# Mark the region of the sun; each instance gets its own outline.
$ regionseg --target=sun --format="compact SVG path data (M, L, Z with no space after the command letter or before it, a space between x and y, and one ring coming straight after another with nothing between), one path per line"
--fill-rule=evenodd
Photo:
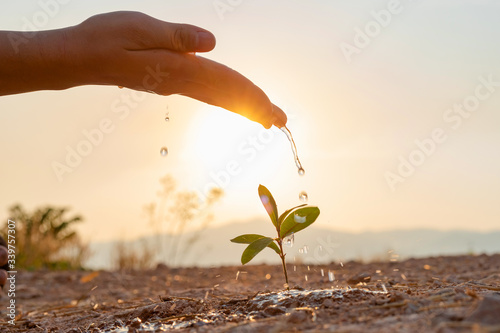
M188 132L189 138L189 148L187 153L191 162L195 163L202 183L213 183L223 188L231 184L241 184L253 181L253 177L264 169L275 169L280 162L279 155L283 153L284 135L277 128L266 129L261 125L238 115L216 107L206 106L199 113L197 120L193 122Z
M249 142L250 146L263 127L259 124L249 120L241 116L217 107L205 106L200 112L200 116L192 125L189 131L190 141L192 152L196 157L196 160L204 165L206 169L218 168L232 160L239 160L241 156L251 154L247 149L245 142Z

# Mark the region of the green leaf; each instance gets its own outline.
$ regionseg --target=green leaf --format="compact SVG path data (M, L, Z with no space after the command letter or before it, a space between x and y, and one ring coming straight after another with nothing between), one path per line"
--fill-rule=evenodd
M289 209L287 210L282 214L280 216L278 220L278 227L281 228L281 225L283 221L287 216L290 212L296 209L307 205L308 204L303 204Z
M234 238L234 239L229 240L234 243L246 244L250 244L255 241L262 238L266 238L265 236L257 234L245 234ZM268 247L274 250L277 254L281 253L279 248L275 242L273 242L268 245Z
M241 258L241 263L244 265L249 262L260 252L265 248L269 246L269 244L275 241L271 238L267 237L263 237L256 240L248 245L248 246L244 251Z
M269 190L264 186L263 185L259 185L258 191L260 199L263 204L273 223L276 228L278 228L278 215L277 206L275 201Z
M291 234L291 233L295 233L309 226L316 220L320 213L319 207L313 206L305 206L291 211L284 219L280 229L280 237L283 238Z

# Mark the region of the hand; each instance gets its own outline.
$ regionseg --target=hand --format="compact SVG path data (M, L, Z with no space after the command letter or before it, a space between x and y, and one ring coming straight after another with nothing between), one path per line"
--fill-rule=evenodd
M94 16L67 31L66 53L81 80L87 84L118 85L138 90L151 91L161 95L180 94L235 112L260 123L267 128L274 124L279 127L285 126L287 119L282 110L272 104L264 92L241 74L221 64L189 52L204 52L212 50L215 45L215 37L208 31L191 25L167 23L138 12L115 12Z

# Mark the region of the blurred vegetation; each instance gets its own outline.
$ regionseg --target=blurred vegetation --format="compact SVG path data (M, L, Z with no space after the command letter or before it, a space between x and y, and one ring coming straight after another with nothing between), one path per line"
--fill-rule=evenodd
M31 213L25 210L19 203L9 208L9 219L15 221L16 257L16 267L32 270L40 268L59 269L82 269L82 264L89 255L89 251L88 244L83 243L74 228L76 224L83 220L80 215L67 216L69 209L65 207L56 207L48 206L37 208ZM6 225L2 230L7 230ZM3 235L6 240L6 234Z
M192 191L178 191L175 181L172 176L166 175L160 179L161 190L157 193L158 200L149 204L144 207L145 212L149 220L149 224L153 229L156 236L156 247L159 253L164 255L158 259L169 265L175 266L178 260L182 260L193 248L193 244L197 242L203 232L210 224L214 218L211 212L214 204L218 202L224 194L222 188L212 188L204 198L200 198L196 192ZM184 239L184 233L188 230L196 230L189 239ZM166 243L165 239L172 239Z
M112 259L114 268L119 270L138 269L142 270L145 269L152 268L155 263L156 252L154 246L148 245L146 241L142 241L140 249L133 248L122 240L115 244L112 254Z

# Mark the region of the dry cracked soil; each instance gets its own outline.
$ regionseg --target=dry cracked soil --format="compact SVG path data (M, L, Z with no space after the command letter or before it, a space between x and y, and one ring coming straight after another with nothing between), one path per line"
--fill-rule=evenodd
M457 332L500 332L500 254L494 255L435 257L398 261L365 263L351 262L309 266L288 264L291 291L284 291L282 267L271 265L228 266L205 268L172 268L162 265L150 270L119 271L19 271L16 276L16 319L9 323L8 312L9 298L4 290L0 303L0 332L161 332L165 331L188 332Z

